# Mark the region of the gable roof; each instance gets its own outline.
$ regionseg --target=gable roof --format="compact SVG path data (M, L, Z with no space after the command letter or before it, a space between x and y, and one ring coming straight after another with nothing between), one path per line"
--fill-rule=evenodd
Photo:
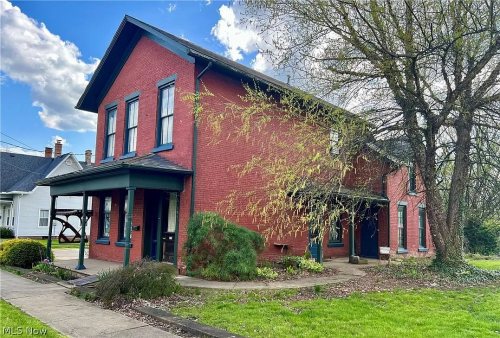
M54 158L47 158L38 156L14 153L6 152L0 152L0 192L13 192L17 191L26 192L32 191L36 186L36 182L44 178L50 173L69 155L67 154Z
M197 58L207 63L212 62L213 66L245 79L274 87L281 90L300 90L296 88L215 53L132 17L126 15L122 21L102 59L75 108L96 113L99 105L114 81L141 36L147 36L193 64ZM331 104L321 99L317 98L320 102L331 106Z
M367 144L368 148L376 152L383 157L387 159L397 165L407 165L411 163L412 159L412 153L411 146L407 137L401 136L387 139L374 141Z

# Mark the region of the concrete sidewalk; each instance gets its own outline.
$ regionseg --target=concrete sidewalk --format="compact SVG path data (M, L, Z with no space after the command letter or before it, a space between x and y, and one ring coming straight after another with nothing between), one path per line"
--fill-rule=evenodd
M32 316L35 317L67 336L75 337L178 337L178 336L151 326L142 322L110 310L103 309L93 304L84 301L65 293L68 289L55 284L40 284L2 270L0 270L0 297Z

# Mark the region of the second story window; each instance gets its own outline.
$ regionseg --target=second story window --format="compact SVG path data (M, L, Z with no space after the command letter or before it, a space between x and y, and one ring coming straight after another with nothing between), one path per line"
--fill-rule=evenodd
M159 106L158 141L158 146L160 146L172 143L173 124L174 106L174 100L175 84L171 83L167 85L160 88L159 98L160 102Z
M114 108L107 110L106 131L105 145L104 154L105 154L104 158L112 158L114 155L115 140L116 126L116 114L117 110L115 106Z
M413 164L408 167L409 183L408 190L409 188L409 193L416 193L416 172L414 164Z
M127 111L125 141L125 147L124 152L125 154L133 152L136 150L137 136L138 113L139 105L139 100L135 98L135 100L127 102Z

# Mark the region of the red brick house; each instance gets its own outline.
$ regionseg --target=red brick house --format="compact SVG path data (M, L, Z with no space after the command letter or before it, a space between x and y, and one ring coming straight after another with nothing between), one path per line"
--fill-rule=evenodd
M181 264L188 220L194 212L216 210L216 205L233 190L245 191L255 184L259 184L259 177L253 177L242 182L227 168L233 164L247 162L255 151L245 143L226 141L215 147L209 144L213 136L207 128L199 128L194 122L195 103L182 99L180 93L198 93L202 85L215 95L203 99L203 104L215 108L222 105L220 98L235 98L244 93L242 82L251 81L279 88L288 88L286 84L234 62L126 15L76 108L98 114L96 149L96 167L46 180L39 183L50 186L53 201L59 196L75 195L92 196L93 227L89 235L90 258L124 262L139 260L145 257ZM407 166L377 145L369 145L366 150L374 156L379 169L375 176L371 170L370 177L374 183L371 198L377 204L378 218L376 222L364 222L360 219L357 225L341 224L339 234L323 240L323 248L310 244L308 233L288 239L286 245L288 254L303 254L308 248L316 258L357 254L369 257L378 257L379 246L390 246L393 254L411 255L428 254L432 251L429 233L426 223L423 194L417 192L419 184L416 174L409 179ZM263 254L264 258L282 255L283 246L270 242ZM363 168L367 166L360 157L359 168L350 180L363 179ZM238 223L253 230L258 230L252 219L241 218ZM82 255L80 267L84 268Z

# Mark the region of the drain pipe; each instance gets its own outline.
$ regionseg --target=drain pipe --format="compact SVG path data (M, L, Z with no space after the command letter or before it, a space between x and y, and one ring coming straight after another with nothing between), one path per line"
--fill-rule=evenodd
M196 174L197 154L198 132L198 125L197 118L198 110L200 102L199 95L200 87L200 83L202 76L212 67L212 62L209 62L207 66L197 75L195 83L195 92L194 113L193 136L192 162L192 184L191 188L190 211L190 217L194 215L195 201L195 196Z

